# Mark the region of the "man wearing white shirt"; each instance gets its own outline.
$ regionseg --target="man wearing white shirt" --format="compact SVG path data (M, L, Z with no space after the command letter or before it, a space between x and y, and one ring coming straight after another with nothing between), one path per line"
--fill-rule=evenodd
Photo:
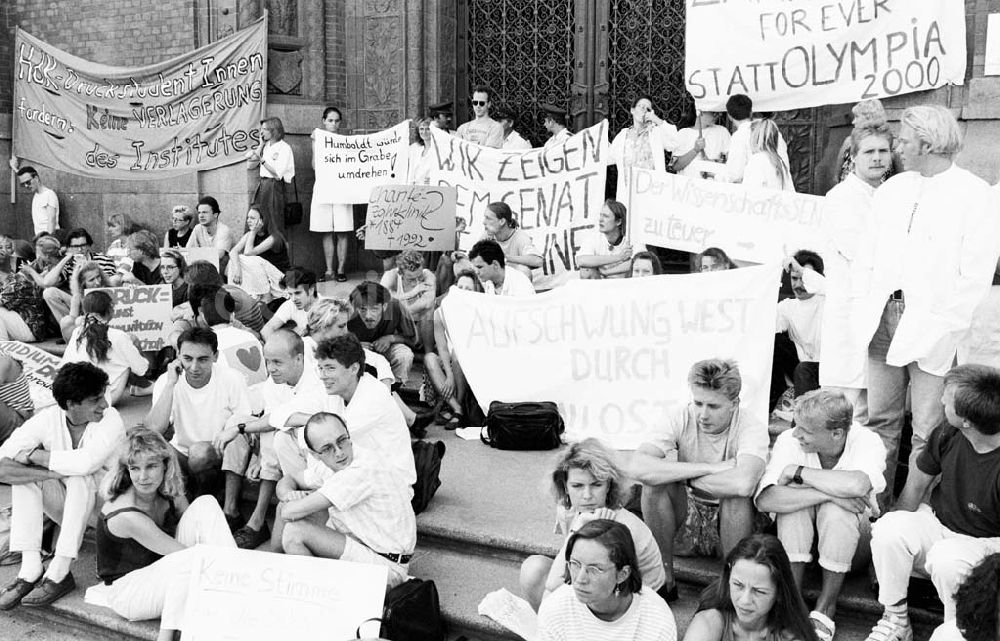
M497 121L503 126L504 138L501 149L509 151L521 151L530 150L532 147L531 143L515 130L516 120L512 113L499 109L495 116Z
M945 374L955 361L958 344L971 325L974 309L987 294L1000 250L1000 216L993 193L984 181L953 163L963 141L957 121L946 107L935 105L910 107L902 115L898 147L906 171L889 179L876 190L872 203L877 222L873 245L866 258L871 266L871 287L859 313L862 336L869 336L868 359L869 427L881 435L887 451L886 477L888 494L892 492L908 387L911 399L913 435L908 469L913 469L931 431L944 420L941 398ZM890 496L880 497L883 507Z
M885 452L879 435L860 425L852 425L853 407L841 393L828 390L813 390L796 400L795 415L796 427L779 435L758 488L756 504L761 511L775 513L779 538L787 552L797 584L801 588L805 565L812 560L813 542L818 538L819 563L822 569L822 589L811 617L815 626L821 625L833 636L836 601L861 540L870 534L870 517L879 515L876 496L884 487Z
M503 249L496 241L488 240L480 240L469 250L469 258L487 294L495 294L503 296L519 296L532 295L536 292L529 278L519 271L512 268L507 268Z
M785 388L784 376L790 375L794 386L794 396L798 397L819 387L819 363L821 352L821 332L825 303L824 261L817 253L807 250L799 250L788 261L788 269L794 297L780 301L777 306L776 333L787 332L796 349L798 363L788 370L776 355L773 367L780 389L776 391L780 394ZM772 399L775 392L772 388Z
M0 449L0 482L11 485L12 511L11 515L10 550L22 553L21 567L14 582L0 590L0 610L9 610L22 602L26 605L47 605L76 588L70 569L78 554L86 526L96 502L96 492L105 467L123 441L125 429L118 412L109 407L105 395L109 377L93 364L80 362L62 365L53 382L52 391L57 405L40 411L13 432ZM43 574L41 553L43 513L59 523L60 529L53 560Z
M53 190L43 185L35 167L27 166L17 169L17 161L12 159L11 166L17 173L17 179L20 186L33 194L31 211L32 215L33 231L35 235L42 233L54 233L59 227L59 203L57 195Z
M219 221L221 210L217 200L209 195L200 198L197 206L198 224L194 228L186 244L186 248L194 248L211 247L217 249L219 256L219 273L226 273L226 265L228 261L229 252L235 244L236 240L231 229L225 224Z
M567 127L567 119L565 111L561 108L551 105L542 105L544 113L543 126L550 135L544 144L544 149L561 146L569 140L572 134Z
M501 148L503 143L503 127L489 115L493 94L492 90L485 86L475 86L471 97L471 101L475 118L459 126L456 136L469 142L487 147Z
M279 282L279 286L287 292L288 300L281 304L273 316L265 325L261 331L262 337L266 340L271 334L285 326L289 322L294 323L294 331L301 336L305 334L308 318L308 313L314 302L318 300L317 277L313 271L299 267L292 267L282 278Z
M735 94L728 99L726 107L729 116L733 123L734 129L730 140L729 151L726 162L725 178L730 182L738 183L742 182L747 163L753 154L751 136L752 138L753 110L752 100L748 96L741 94ZM778 154L784 162L786 167L790 167L786 143L779 131L778 138Z

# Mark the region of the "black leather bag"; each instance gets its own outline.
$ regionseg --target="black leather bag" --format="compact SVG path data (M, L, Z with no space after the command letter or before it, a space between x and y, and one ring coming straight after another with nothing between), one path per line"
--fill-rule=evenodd
M413 486L414 495L411 502L415 514L421 513L428 505L441 484L439 477L442 459L446 450L445 444L441 440L433 443L423 440L412 441L412 448L417 476L416 482Z
M440 611L438 593L432 580L411 579L389 591L385 599L382 619L370 619L362 624L377 620L381 622L380 637L392 641L446 641L446 630ZM357 639L362 639L360 625L356 632Z
M283 214L284 224L286 228L301 224L303 217L303 207L299 200L299 196L297 190L297 183L294 178L292 182L295 192L295 200L292 202L285 201ZM284 183L282 180L282 190L284 191Z
M566 427L555 403L550 402L503 403L495 400L490 405L486 420L485 435L480 435L483 442L497 449L512 450L548 450L556 448L562 444L561 437Z

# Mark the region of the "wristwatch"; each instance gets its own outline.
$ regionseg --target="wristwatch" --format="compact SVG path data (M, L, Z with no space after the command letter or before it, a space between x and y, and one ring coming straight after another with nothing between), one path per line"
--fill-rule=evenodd
M245 435L246 431L246 424L244 423L240 423L237 425L239 434L244 435ZM801 479L798 481L801 482Z
M799 465L797 468L792 480L795 484L799 485L803 484L802 472L804 468L804 465Z

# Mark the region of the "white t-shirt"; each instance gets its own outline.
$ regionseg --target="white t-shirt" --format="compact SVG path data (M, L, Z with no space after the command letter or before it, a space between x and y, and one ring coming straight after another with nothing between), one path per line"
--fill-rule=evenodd
M186 455L191 444L199 442L211 441L219 431L226 427L234 417L246 417L251 411L246 382L240 374L216 363L212 368L212 374L209 383L198 389L190 387L183 372L174 388L170 418L175 432L171 443L178 451ZM167 384L167 378L164 374L157 380L153 387L152 406L156 405Z
M498 294L502 296L516 296L533 295L535 291L530 279L518 270L510 267L505 267L505 278L501 290L497 292L492 282L488 281L482 282L485 293L490 294Z
M203 225L199 224L195 226L186 245L187 248L211 247L227 252L231 250L236 241L230 228L222 222L218 222L215 234L211 235L207 232L207 228ZM110 247L108 252L110 256Z
M274 142L268 142L265 146L261 154L262 159L266 161L269 167L276 172L278 178L290 183L294 177L295 173L294 166L294 159L291 147L287 142L282 140ZM275 176L261 165L259 169L260 178L275 178Z
M719 124L703 128L701 134L705 141L705 156L707 160L717 162L721 160L721 156L729 152L731 136L728 130ZM678 157L686 154L692 150L699 136L698 128L685 128L678 131L678 144L673 156ZM701 174L695 167L694 160L676 173L693 178L700 178Z
M560 587L541 603L538 614L538 632L537 641L675 641L677 637L676 625L671 610L664 600L647 587L635 594L628 610L616 621L608 622L598 618L578 599L572 586L567 584Z
M283 324L289 321L294 322L294 331L301 336L306 332L308 321L308 311L304 310L298 308L293 301L287 300L279 306L273 317L279 319Z
M544 144L544 149L547 149L565 144L572 136L572 133L566 128L564 128L559 131L548 138Z
M487 116L481 119L477 119L461 124L456 133L457 137L482 146L497 148L501 148L503 144L503 128L500 123Z
M821 336L823 321L823 315L826 296L817 294L810 298L805 300L793 298L783 300L778 303L777 314L776 332L788 332L789 336L795 345L799 361L804 362L819 362L821 355Z
M262 401L262 408L269 418L269 423L272 428L283 431L289 429L284 422L277 424L276 417L283 417L286 422L288 416L295 411L296 404L299 398L321 397L326 395L325 387L318 377L314 368L304 367L299 380L294 386L286 384L277 384L270 377L262 384L256 388Z
M748 161L753 154L752 141L752 124L749 120L740 124L731 136L730 149L726 165L726 174L729 182L742 182ZM784 162L786 166L790 166L787 151L787 145L779 130L777 150L778 154Z
M108 327L108 337L111 344L107 354L107 361L97 362L91 358L87 351L87 341L77 344L83 327L78 325L74 330L67 344L60 365L72 362L89 362L103 370L109 376L109 388L114 389L122 377L127 377L130 371L140 376L146 373L149 363L132 341L130 336L121 330Z
M501 149L513 151L521 151L530 150L532 147L531 143L522 136L516 131L512 131L506 136Z
M620 254L623 261L631 260L631 253L627 254L620 252L621 246L625 239L617 245L612 246L608 241L607 236L598 229L584 235L579 249L576 256L609 256Z
M779 169L774 167L768 154L762 152L752 153L746 164L742 182L747 187L765 188L780 191L795 191L794 183L788 170L787 164Z
M267 373L260 341L250 332L225 324L212 327L218 340L219 363L237 372L243 376L247 386L255 385L267 379Z
M59 229L58 219L59 213L59 203L57 195L52 189L42 186L37 193L33 195L31 211L34 231L36 235L43 232L54 233L55 229ZM53 208L47 211L47 208Z

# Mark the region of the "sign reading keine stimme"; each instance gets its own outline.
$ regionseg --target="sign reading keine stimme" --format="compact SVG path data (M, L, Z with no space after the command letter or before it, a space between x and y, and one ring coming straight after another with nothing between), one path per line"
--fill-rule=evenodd
M115 67L83 60L17 29L14 53L13 155L59 170L96 178L145 180L210 169L242 161L247 151L259 145L259 122L264 114L266 59L266 23L264 17L246 29L210 45L166 61L142 67Z

